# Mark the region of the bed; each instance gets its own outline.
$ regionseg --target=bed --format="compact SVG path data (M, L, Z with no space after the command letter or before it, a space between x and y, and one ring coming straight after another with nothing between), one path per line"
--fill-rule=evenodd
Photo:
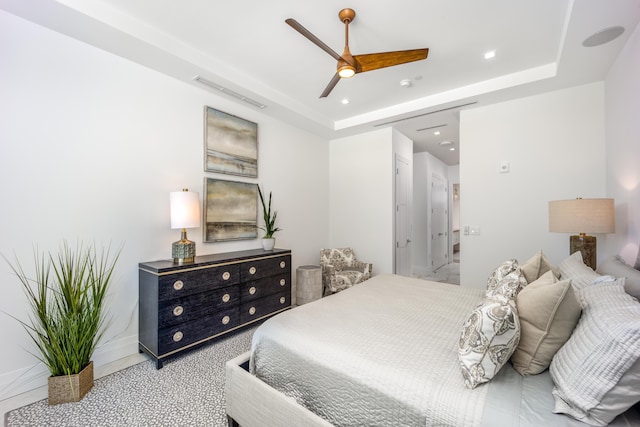
M552 381L549 372L523 377L508 362L489 383L472 389L465 387L458 358L458 344L462 324L468 315L484 298L486 290L470 288L391 275L378 275L362 284L271 318L259 327L254 334L251 351L228 362L226 368L226 390L227 412L230 425L253 426L520 426L552 426L583 427L587 425L566 415L553 413ZM640 425L637 411L630 410L614 419L612 426Z

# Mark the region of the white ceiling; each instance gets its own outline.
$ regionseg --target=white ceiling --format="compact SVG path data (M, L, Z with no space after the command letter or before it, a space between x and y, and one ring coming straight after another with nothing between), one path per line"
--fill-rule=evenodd
M640 19L640 0L403 0L387 1L357 0L345 1L255 0L212 1L208 0L0 0L0 8L205 89L214 91L192 79L197 75L266 105L263 112L331 139L391 124L415 141L415 152L428 151L448 164L458 164L458 152L438 144L446 139L459 149L459 110L523 96L604 79L611 64ZM335 60L283 22L292 17L340 54L344 46L344 27L337 14L344 7L354 8L357 17L350 26L350 48L353 55L429 47L429 55L426 60L360 74L351 79L341 81L327 98L318 97L335 73ZM600 47L584 48L581 43L585 38L603 29L619 25L627 29L621 37ZM491 49L497 51L494 59L485 60L483 54ZM409 89L399 86L402 79L412 80ZM341 102L345 97L351 101L345 106Z

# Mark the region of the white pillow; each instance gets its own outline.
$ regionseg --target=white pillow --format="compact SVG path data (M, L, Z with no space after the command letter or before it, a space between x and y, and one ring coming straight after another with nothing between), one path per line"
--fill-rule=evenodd
M474 309L464 324L460 338L458 355L465 384L468 388L474 388L480 384L490 381L499 371L509 359L517 346L520 335L520 326L516 308L513 301L502 297L487 298Z
M626 292L640 300L640 272L629 265L618 255L615 255L605 260L598 268L597 272L603 275L609 275L620 278L621 277L625 277L625 288Z
M600 276L600 275L584 263L581 252L577 251L565 259L558 265L557 270L560 280L571 279L574 289L578 289L589 285Z
M624 291L624 278L613 281L605 281L577 290L576 295L583 308L582 316L569 340L555 355L550 366L550 374L555 385L553 395L555 402L554 413L566 413L579 420L592 425L601 426L607 425L618 415L640 401L640 336L640 302Z

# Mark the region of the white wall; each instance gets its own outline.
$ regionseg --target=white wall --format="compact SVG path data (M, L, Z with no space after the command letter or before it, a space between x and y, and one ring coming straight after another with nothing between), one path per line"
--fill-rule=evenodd
M606 152L607 187L607 196L615 198L616 212L616 234L607 236L607 249L610 254L619 254L633 266L637 255L640 242L640 83L640 25L632 35L609 72L605 82Z
M328 141L272 119L260 112L191 86L0 11L0 39L11 42L0 43L0 142L2 149L0 168L4 204L0 210L0 253L12 259L15 254L30 271L34 245L40 250L56 250L62 239L102 242L125 246L115 273L110 310L113 320L94 358L97 366L137 352L137 263L170 257L171 242L179 239L179 230L169 229L168 193L186 187L202 194L204 176L255 182L272 192L282 232L276 234L278 247L293 249L293 266L318 263L318 249L329 244ZM205 104L259 123L259 180L228 176L203 173L203 108ZM7 313L26 320L28 308L18 282L4 261L0 261L2 296L0 300L0 325L4 342L0 372L0 400L46 383L47 374L41 366L31 369L37 362L27 351L35 351L23 329ZM259 240L202 244L202 229L189 230L189 237L197 243L198 255L261 247Z
M414 187L414 222L413 245L413 270L415 274L422 275L429 275L432 271L431 237L431 197L432 177L434 173L441 175L443 179L449 179L449 174L447 165L429 153L423 152L414 154L413 158L414 162L414 175L413 179ZM449 235L451 232L451 221L449 221Z
M461 199L461 225L479 226L481 234L477 236L461 236L461 285L484 288L489 273L505 259L515 258L523 262L542 248L553 263L558 263L569 254L569 234L548 232L548 201L581 197L605 197L604 86L603 82L587 85L478 108L462 111L460 130L460 183L465 195ZM510 173L499 173L499 164L504 161L510 162ZM604 244L599 244L598 259L602 259ZM601 243L605 236L597 235Z
M393 166L394 160L392 129L387 128L354 136L342 138L330 141L330 169L329 178L330 186L329 239L330 247L352 247L358 259L373 263L374 274L393 272L394 243L393 205L394 201Z

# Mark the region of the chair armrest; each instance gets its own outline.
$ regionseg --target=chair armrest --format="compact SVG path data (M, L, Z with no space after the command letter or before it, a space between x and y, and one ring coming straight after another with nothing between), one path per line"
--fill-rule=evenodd
M370 277L372 273L373 267L372 263L367 263L359 261L355 260L357 261L354 261L352 267L357 269L367 276Z

